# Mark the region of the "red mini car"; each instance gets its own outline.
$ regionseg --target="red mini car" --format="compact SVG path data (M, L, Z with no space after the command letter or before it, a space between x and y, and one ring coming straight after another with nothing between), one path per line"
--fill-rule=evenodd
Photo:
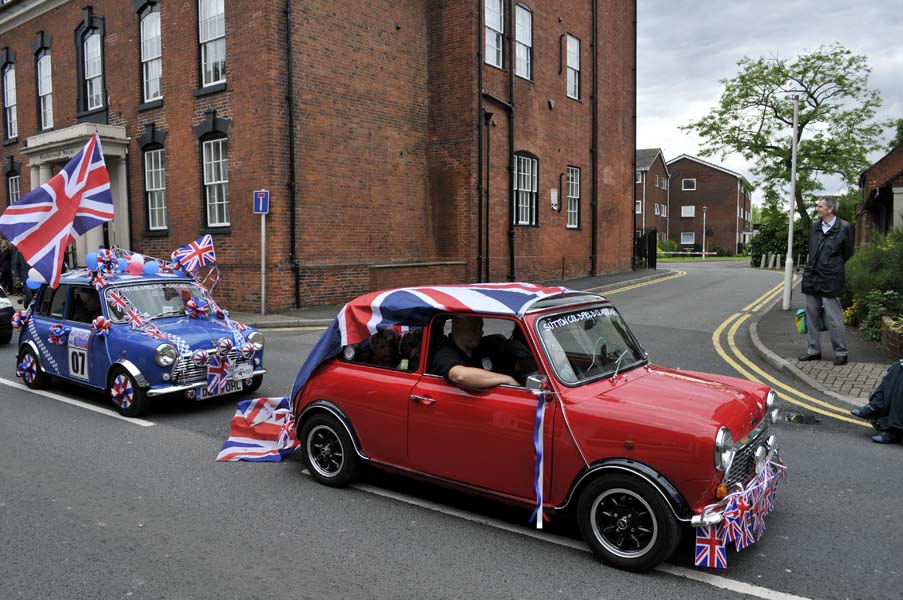
M471 286L412 288L370 294L347 304L303 368L292 396L304 461L315 480L334 487L348 484L363 463L526 506L537 504L536 484L541 482L543 508L553 514L571 510L587 543L603 562L638 572L652 568L671 556L686 525L713 528L722 521L730 492L749 486L769 463L779 462L777 444L767 430L776 417L773 392L766 386L730 377L653 366L615 307L602 296L525 284L475 284ZM483 332L470 358L476 368L512 376L510 383L474 390L451 382L438 355L451 344L460 345L452 323L461 316L482 318ZM542 473L536 477L537 450L533 435L541 422ZM536 419L541 401L545 417Z

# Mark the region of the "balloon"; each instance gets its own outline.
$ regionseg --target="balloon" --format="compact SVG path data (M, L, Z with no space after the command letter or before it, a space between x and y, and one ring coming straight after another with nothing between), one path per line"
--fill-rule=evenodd
M144 259L143 255L137 253L133 253L130 258L130 262L139 262L142 264L144 263Z
M143 273L146 275L151 275L159 273L159 265L155 261L151 261L143 264Z
M177 269L173 271L173 274L178 277L181 277L185 275L183 271L181 269Z
M139 262L129 262L126 270L128 274L135 275L141 275L143 272L143 264Z
M36 290L37 289L41 287L42 282L38 281L36 281L30 277L28 277L26 281L26 286L30 289Z
M86 264L87 268L92 270L96 268L98 263L98 254L95 252L91 252L86 255Z
M127 267L127 263L124 258L119 258L117 262L119 272L120 271L126 271Z
M42 283L46 281L42 274L32 267L28 272L28 278L32 279L40 283Z

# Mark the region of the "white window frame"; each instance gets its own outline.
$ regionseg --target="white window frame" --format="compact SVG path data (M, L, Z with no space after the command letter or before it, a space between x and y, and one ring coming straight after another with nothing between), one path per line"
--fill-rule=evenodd
M662 189L663 189L667 190L668 186L668 180L667 176L662 176Z
M696 191L697 187L695 178L683 178L682 180L682 184L681 191Z
M160 14L160 10L150 10L140 19L140 45L142 69L142 87L143 101L147 102L162 99L162 42Z
M695 232L681 232L680 237L681 235L681 240L680 245L695 245Z
M574 36L567 34L566 48L567 60L567 97L577 100L580 100L580 40Z
M3 72L3 101L5 125L5 133L7 139L16 138L18 134L17 119L17 96L15 76L15 64L8 64Z
M515 73L516 75L525 79L532 80L533 76L533 14L528 8L518 3L515 8L515 24L516 50Z
M94 31L85 38L83 51L84 55L84 66L86 97L86 106L89 111L104 107L102 62L103 56L101 35L98 31Z
M516 200L515 225L530 226L537 226L538 200L538 159L525 155L515 155L515 196Z
M37 81L37 88L39 111L40 124L41 130L51 129L54 124L53 113L52 90L52 72L51 55L46 53L38 59L36 67Z
M640 170L636 170L635 173L635 183L638 183L636 184L642 183L642 171Z
M581 173L578 167L567 166L567 185L566 227L567 229L575 229L579 228L580 206L580 199Z
M202 142L202 152L203 174L207 223L208 227L224 227L230 225L228 162L228 143L227 138L223 137Z
M166 189L166 165L164 149L158 148L144 151L145 189L148 219L148 229L154 231L168 229Z
M642 214L642 203L640 200L636 200L635 203L635 214Z
M18 201L21 196L21 180L20 175L16 174L7 176L7 187L8 195L7 200L10 205Z
M668 216L668 205L666 204L661 204L661 210L662 212L661 216L666 217Z
M685 206L681 206L681 218L695 218L695 205L689 205Z
M485 63L498 68L504 68L504 7L503 0L485 0L484 7L485 37L485 54L484 61Z
M198 20L201 63L201 88L226 82L226 48L224 0L198 0Z
M656 216L660 216L660 205L657 203L655 203L654 206L654 215Z

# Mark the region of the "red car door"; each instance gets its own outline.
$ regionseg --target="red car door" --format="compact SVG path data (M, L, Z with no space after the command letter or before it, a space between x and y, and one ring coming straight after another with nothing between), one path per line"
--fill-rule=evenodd
M457 482L528 500L535 500L534 481L536 455L533 442L537 403L536 397L524 387L502 386L480 391L468 391L457 387L442 377L426 374L412 390L408 410L408 457L412 467L419 471ZM544 495L548 494L550 479L554 403L547 403L544 436L545 459L544 480Z

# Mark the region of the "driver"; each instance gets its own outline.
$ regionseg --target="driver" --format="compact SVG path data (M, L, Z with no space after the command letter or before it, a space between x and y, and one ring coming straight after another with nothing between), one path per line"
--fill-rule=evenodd
M431 372L441 375L459 387L474 389L483 389L500 385L519 386L518 382L510 375L498 373L483 368L481 346L483 327L483 319L478 317L452 317L451 334L447 342L440 347L433 356L431 364Z

